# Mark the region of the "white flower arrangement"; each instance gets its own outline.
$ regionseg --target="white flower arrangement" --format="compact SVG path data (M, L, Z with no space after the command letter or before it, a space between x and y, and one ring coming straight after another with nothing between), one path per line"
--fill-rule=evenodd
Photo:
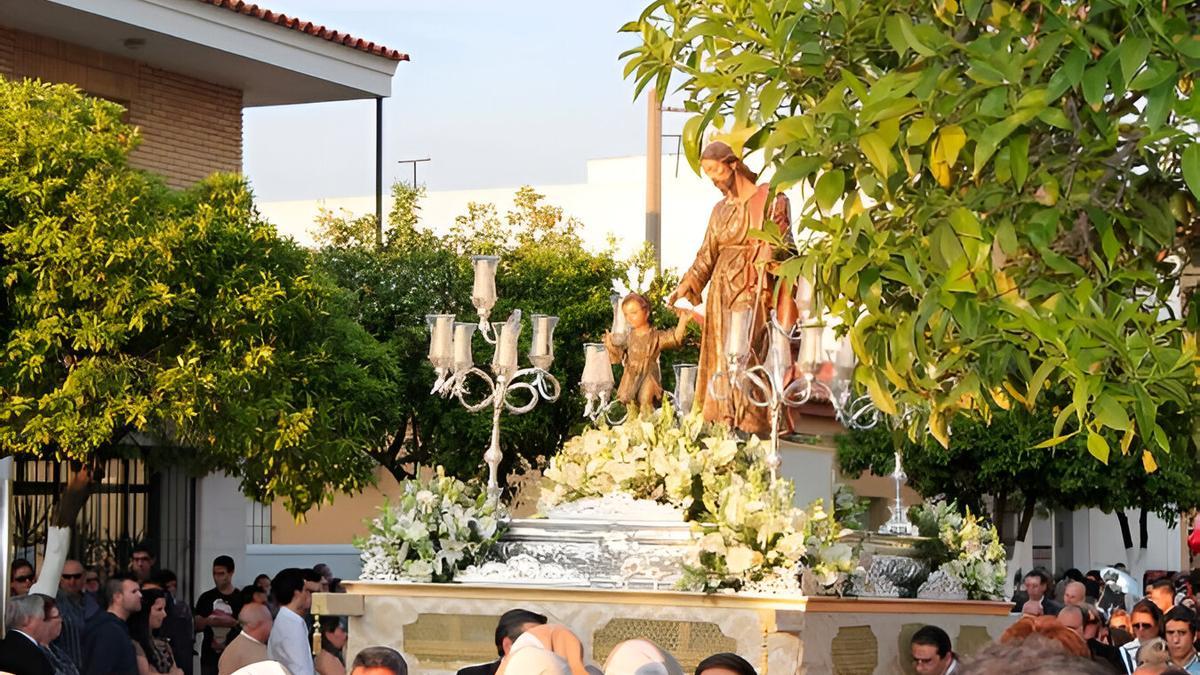
M682 585L689 589L710 591L754 587L772 579L794 579L803 567L819 581L820 592L839 592L848 575L858 566L853 548L837 541L845 532L818 501L807 511L793 507L793 483L783 478L772 483L765 463L766 447L755 437L742 441L722 425L705 423L697 410L677 420L670 406L665 406L651 418L632 419L613 427L601 425L568 440L543 473L539 509L543 514L558 504L607 495L616 491L678 507L686 513L696 537Z
M458 570L483 562L484 555L501 535L501 519L496 507L478 485L446 476L441 466L430 476L402 481L400 498L394 504L389 502L380 507L380 515L368 523L368 536L355 541L363 562L361 578L366 580L451 581Z
M910 514L924 536L936 538L937 549L927 555L929 562L959 581L973 600L1002 600L1007 572L1005 552L994 525L973 515L968 508L964 514L959 513L956 502L935 501L912 507Z
M859 565L859 557L853 547L840 541L852 532L839 524L833 514L826 511L822 500L817 500L810 505L805 529L805 543L810 553L804 560L805 574L811 574L817 586L816 593L842 595L852 574L864 573Z

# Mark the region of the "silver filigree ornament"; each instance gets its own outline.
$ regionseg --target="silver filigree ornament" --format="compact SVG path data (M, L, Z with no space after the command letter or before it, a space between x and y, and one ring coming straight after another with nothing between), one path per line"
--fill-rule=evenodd
M962 582L943 568L939 568L922 584L918 591L917 597L921 599L954 600L968 600L968 594Z

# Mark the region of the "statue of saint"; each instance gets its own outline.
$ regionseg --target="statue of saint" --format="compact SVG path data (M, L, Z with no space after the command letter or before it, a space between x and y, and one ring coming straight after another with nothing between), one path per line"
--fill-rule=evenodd
M620 310L625 316L629 331L627 335L615 336L611 333L606 333L604 341L612 363L622 363L624 367L622 378L616 393L616 398L627 406L634 405L643 413L655 410L663 398L659 360L661 352L679 347L685 338L690 312L675 311L681 316L673 331L655 329L649 322L651 307L649 301L640 294L630 293L621 302Z
M790 206L786 196L780 194L768 206L769 186L756 184L757 177L725 143L714 142L706 146L701 156L701 168L724 195L711 212L703 243L693 263L667 301L672 307L679 297L699 305L702 292L707 288L695 404L701 406L706 420L719 421L746 432L762 436L770 431L768 408L754 406L741 391L724 388L718 398L708 392L708 384L716 372L725 370L726 339L732 310L752 309L749 333L749 367L762 363L766 353L768 338L766 330L772 309L778 309L781 325L791 325L796 319L796 307L785 288L776 293L776 281L772 273L775 251L771 244L749 236L750 231L761 230L766 216L778 225L785 238L790 239Z

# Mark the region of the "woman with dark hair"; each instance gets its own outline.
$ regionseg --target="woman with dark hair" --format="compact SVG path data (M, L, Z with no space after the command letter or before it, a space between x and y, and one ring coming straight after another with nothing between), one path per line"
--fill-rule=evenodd
M734 653L719 653L708 657L701 661L696 668L695 675L757 675L751 664L743 658Z
M35 574L31 563L27 559L19 558L12 562L10 569L10 585L9 594L13 597L25 595L29 594L35 580Z
M129 622L130 635L133 642L139 669L139 675L183 675L183 671L175 664L172 650L165 640L159 639L156 635L166 617L166 595L163 590L150 588L142 591L142 608L130 617Z
M346 675L343 652L348 636L339 616L322 616L320 620L321 650L314 660L315 671L319 675Z

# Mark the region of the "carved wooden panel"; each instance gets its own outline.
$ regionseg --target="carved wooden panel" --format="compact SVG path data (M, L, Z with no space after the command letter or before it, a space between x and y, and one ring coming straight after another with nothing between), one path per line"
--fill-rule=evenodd
M878 641L869 626L845 626L840 629L832 641L831 652L835 675L873 675L878 664Z
M592 645L592 656L597 665L603 664L614 647L621 642L632 639L645 639L654 642L675 657L686 672L692 672L701 660L714 653L727 652L737 652L737 643L733 638L727 637L715 623L702 622L619 618L611 621L594 633Z
M494 640L496 627L499 617L493 615L439 614L419 614L417 621L403 627L403 651L417 658L424 667L475 664L493 661L498 657Z

